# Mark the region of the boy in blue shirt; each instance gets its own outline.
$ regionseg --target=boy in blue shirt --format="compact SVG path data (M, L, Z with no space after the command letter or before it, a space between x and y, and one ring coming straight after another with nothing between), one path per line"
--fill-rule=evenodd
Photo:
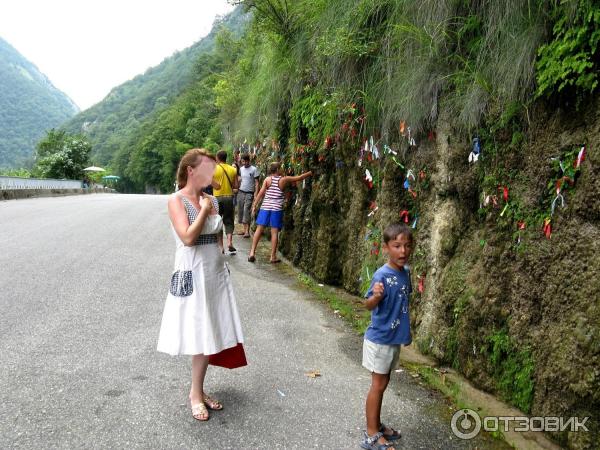
M383 395L390 379L390 373L397 363L401 345L409 345L412 340L410 329L409 306L409 296L412 291L409 271L405 266L413 249L413 238L411 228L403 224L391 224L383 232L383 249L389 260L374 273L369 290L366 294L365 306L371 311L371 322L366 332L363 347L363 366L371 372L372 376L371 386L366 399L366 412L367 428L361 447L370 450L394 450L393 444L389 442L401 438L400 433L381 423L380 416Z

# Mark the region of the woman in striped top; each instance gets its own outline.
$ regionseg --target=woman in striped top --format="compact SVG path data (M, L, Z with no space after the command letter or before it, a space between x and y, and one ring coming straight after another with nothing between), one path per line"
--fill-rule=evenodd
M282 171L280 163L275 162L270 165L269 172L270 176L265 179L261 188L252 205L252 215L255 214L257 204L264 198L256 220L257 228L253 237L253 241L248 260L250 262L255 262L255 253L263 231L266 226L271 227L271 252L270 263L277 263L282 262L277 257L278 234L283 225L283 205L284 199L283 190L287 184L303 180L311 176L312 172L306 172L298 176L282 176Z

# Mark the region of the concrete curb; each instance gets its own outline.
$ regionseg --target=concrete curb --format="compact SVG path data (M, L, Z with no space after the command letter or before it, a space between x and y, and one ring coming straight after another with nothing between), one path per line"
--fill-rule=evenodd
M78 195L98 193L117 193L114 189L93 188L89 189L27 189L5 190L0 190L0 201L9 200L14 200L39 197L51 197L73 195Z

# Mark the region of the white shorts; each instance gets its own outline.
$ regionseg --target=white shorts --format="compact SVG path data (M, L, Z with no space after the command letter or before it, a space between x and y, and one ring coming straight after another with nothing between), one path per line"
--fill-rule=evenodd
M363 347L363 359L362 366L372 372L380 374L388 374L396 367L400 353L400 345L392 345L378 344L365 339L364 338Z

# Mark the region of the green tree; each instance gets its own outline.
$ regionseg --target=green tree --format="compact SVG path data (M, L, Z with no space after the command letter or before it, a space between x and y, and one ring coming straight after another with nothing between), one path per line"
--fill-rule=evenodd
M37 145L36 165L33 172L38 176L46 178L71 179L80 179L83 175L83 170L88 163L88 160L91 149L91 145L84 136L70 134L62 130L51 129L41 141Z

